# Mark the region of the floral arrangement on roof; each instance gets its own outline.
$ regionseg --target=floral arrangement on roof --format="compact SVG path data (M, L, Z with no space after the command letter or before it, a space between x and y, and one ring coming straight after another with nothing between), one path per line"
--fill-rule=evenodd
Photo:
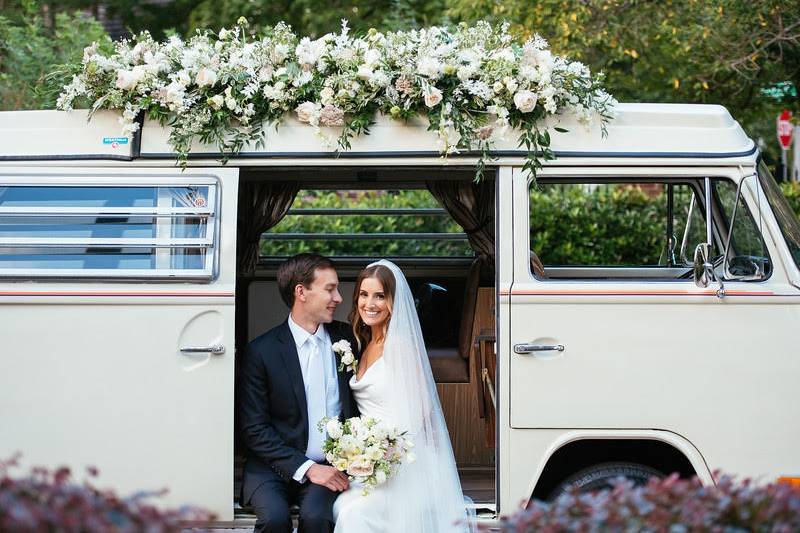
M423 114L438 136L437 149L444 156L468 150L479 154L476 177L482 173L494 142L515 129L528 154L525 167L535 175L543 160L553 159L545 117L573 112L584 125L600 122L603 133L617 103L602 87L602 76L593 76L585 65L552 54L546 41L537 35L523 44L514 41L506 24L496 27L484 22L447 29L442 27L382 33L372 29L364 36L353 36L344 20L340 31L317 39L299 38L282 22L257 37L249 33L247 20L240 18L235 28L217 33L199 32L187 42L176 36L158 43L146 31L130 41L116 42L111 50L100 50L96 43L87 48L71 82L62 89L57 108L70 111L77 99L87 101L93 111L104 108L122 110L123 135L131 135L140 127L137 118L142 112L170 127L169 141L181 165L185 166L193 141L216 144L226 161L250 143L264 147L266 127L280 123L288 112L307 124L333 149L348 150L355 135L368 134L378 112L401 121Z

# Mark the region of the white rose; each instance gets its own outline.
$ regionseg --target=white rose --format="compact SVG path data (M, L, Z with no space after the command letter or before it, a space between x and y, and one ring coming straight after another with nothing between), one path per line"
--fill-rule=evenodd
M326 423L326 430L329 436L333 439L339 439L343 434L343 429L341 424L339 420L334 418L330 420Z
M335 94L333 90L329 87L324 87L320 92L321 103L324 105L328 105L333 103L333 99ZM341 343L347 343L347 341L339 341L332 346L335 351L345 351L345 349ZM349 349L349 343L348 346Z
M438 78L441 74L443 67L441 63L437 60L433 58L427 57L422 59L419 63L416 71L420 74L428 77L434 79Z
M370 80L373 75L373 69L366 65L359 66L357 73L358 77L364 80Z
M517 90L518 86L517 81L512 78L508 77L508 78L504 80L505 86L509 93L513 93Z
M430 108L431 108L439 104L442 100L442 94L440 90L434 87L432 87L425 93L424 97L425 105Z
M223 105L225 101L223 95L218 94L208 99L209 105L216 110L220 109Z
M384 456L384 452L380 448L376 446L370 446L365 450L365 454L370 460L376 461L380 459Z
M131 70L118 70L117 73L116 87L122 90L132 90L137 85L144 75L145 73L144 69L140 66L136 66Z
M335 468L340 471L344 471L348 468L348 463L346 459L342 458L341 458L332 463Z
M352 352L345 352L342 356L341 360L344 365L351 365L355 360L354 356Z
M212 86L216 83L217 79L217 74L214 70L204 67L199 70L195 80L199 87Z
M503 91L504 86L502 82L499 81L495 81L493 85L493 89L495 93L499 93Z
M537 102L537 95L531 91L527 90L518 91L514 96L514 101L515 105L521 112L526 113L533 111Z
M381 58L381 54L378 50L374 49L368 49L364 55L364 61L367 66L371 68L375 67Z
M313 102L307 101L297 106L295 110L297 117L299 121L307 123L311 123L315 118L318 114L318 110L317 105Z
M177 105L181 104L185 93L184 92L185 87L177 81L174 81L166 87L166 102L170 104Z
M226 107L230 110L234 110L236 109L238 105L234 97L227 97L225 100Z
M349 475L354 476L370 476L373 472L373 465L370 460L363 456L358 456L349 465L346 470Z

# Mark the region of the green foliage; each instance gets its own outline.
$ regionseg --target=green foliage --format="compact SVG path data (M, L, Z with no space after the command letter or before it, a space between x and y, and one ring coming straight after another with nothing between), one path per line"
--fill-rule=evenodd
M16 17L0 16L0 110L53 108L61 88L69 80L64 65L81 61L84 48L94 41L111 43L101 25L91 17L78 13L58 13L54 18L52 26L48 26L37 13L35 4L29 4L24 12L12 13Z
M764 139L768 157L773 161L779 156L774 131L774 119L781 106L788 106L800 111L798 96L776 100L761 91L782 82L791 82L797 88L800 84L800 3L775 0L744 2L737 0L667 0L660 2L636 0L506 0L499 2L484 0L449 0L449 15L456 20L510 21L512 31L524 38L535 32L548 39L555 52L584 62L594 71L606 73L605 86L618 100L629 102L674 102L722 104L728 108L752 137Z
M376 257L385 256L471 256L472 252L465 241L432 240L401 240L392 238L375 240L336 240L302 239L291 241L270 240L268 235L272 233L353 233L365 235L379 233L459 233L464 231L446 215L426 215L420 216L396 215L290 215L286 217L261 240L261 255L280 256L312 251L335 257L345 255ZM422 190L406 190L402 191L301 191L293 204L293 209L397 208L439 208L439 205L429 192Z
M666 203L664 195L651 196L638 188L626 186L599 187L594 189L566 185L568 186L546 186L541 189L532 189L530 196L531 213L530 224L531 247L546 265L659 265L665 242Z
M800 217L800 182L785 182L780 184L781 189L793 211Z
M357 33L364 33L371 27L391 31L427 26L441 22L446 0L333 0L322 6L314 0L280 0L265 2L254 2L250 0L228 0L222 3L215 0L202 0L191 12L189 19L190 30L211 28L215 30L232 26L240 16L246 17L254 29L270 27L281 21L288 22L297 34L318 37L338 29L342 19L347 19L351 28Z

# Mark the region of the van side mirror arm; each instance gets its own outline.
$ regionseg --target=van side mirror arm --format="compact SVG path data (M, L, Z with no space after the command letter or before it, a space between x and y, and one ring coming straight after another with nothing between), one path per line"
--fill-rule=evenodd
M712 280L720 283L716 293L719 298L725 297L725 290L723 282L716 274L714 270L714 265L710 261L713 234L711 200L712 200L711 179L707 176L704 180L705 203L706 209L706 228L707 238L705 243L701 243L696 246L694 257L693 276L695 284L701 288L706 288Z

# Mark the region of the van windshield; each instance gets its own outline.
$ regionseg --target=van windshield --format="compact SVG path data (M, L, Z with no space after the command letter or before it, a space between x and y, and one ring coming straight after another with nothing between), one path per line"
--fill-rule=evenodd
M792 209L763 161L759 165L758 175L766 195L788 247L794 261L800 269L800 224L796 215Z

